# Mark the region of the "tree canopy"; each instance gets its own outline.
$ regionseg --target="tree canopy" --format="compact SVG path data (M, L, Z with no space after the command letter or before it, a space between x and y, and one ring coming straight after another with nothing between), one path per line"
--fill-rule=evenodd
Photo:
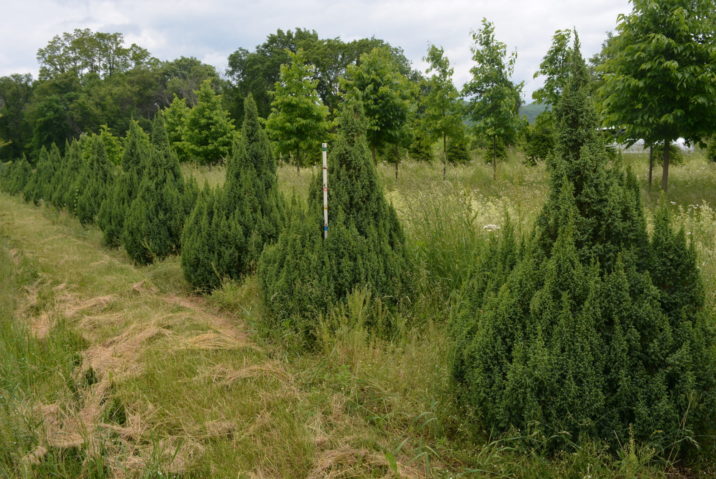
M605 60L599 68L604 77L599 90L605 125L620 128L622 138L630 143L643 139L648 146L660 143L667 145L681 137L692 143L704 140L716 130L716 11L712 0L632 0L632 13L619 16L616 35L606 45ZM668 148L664 147L662 188L667 191L670 155Z

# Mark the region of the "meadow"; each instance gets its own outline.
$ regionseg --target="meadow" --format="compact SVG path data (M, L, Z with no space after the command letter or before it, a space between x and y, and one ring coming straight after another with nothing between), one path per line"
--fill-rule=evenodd
M478 434L463 427L464 412L452 399L449 320L460 313L459 287L470 278L472 266L507 219L519 230L528 232L544 202L550 183L544 165L526 166L514 152L492 180L492 169L477 157L468 165L449 167L444 181L440 163L402 163L397 180L392 165L379 166L382 184L404 227L410 256L415 265L415 294L410 305L393 313L363 290L355 291L344 304L319 319L317 343L309 352L296 347L290 334L265 327L256 276L227 283L207 297L193 296L175 256L146 267L134 267L124 251L104 248L98 228L81 226L74 217L48 206L37 208L0 193L0 442L0 477L237 477L256 478L440 477L599 478L714 477L713 444L701 443L702 454L694 461L679 461L626 441L615 457L603 444L588 443L550 457L529 449L518 435L496 439L488 430ZM685 164L673 168L668 196L646 187L646 155L626 154L623 159L639 177L648 222L659 202L666 202L695 245L705 287L710 318L716 317L716 167L699 152L686 155ZM280 166L278 174L281 192L303 198L317 168L296 172L295 167ZM215 186L224 178L223 167L184 167L184 173ZM393 324L378 334L368 331L367 322Z

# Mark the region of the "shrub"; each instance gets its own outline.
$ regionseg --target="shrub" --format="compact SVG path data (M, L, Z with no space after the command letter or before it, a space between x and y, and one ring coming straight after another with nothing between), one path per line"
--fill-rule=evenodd
M103 232L103 240L107 246L116 247L120 245L120 239L129 207L136 196L145 171L145 167L150 155L151 147L149 137L142 129L136 121L131 121L126 137L125 146L121 161L121 170L115 179L105 200L101 205L98 217L98 224Z
M386 302L395 304L408 290L407 263L402 229L393 208L384 199L366 139L365 120L361 106L355 99L345 103L339 119L340 125L336 144L329 156L330 188L329 196L330 212L330 229L326 240L322 239L322 190L320 177L315 177L309 191L308 210L294 204L291 221L280 235L277 243L264 251L259 266L260 286L271 322L299 333L308 342L314 340L317 315L325 314L330 306L342 301L356 288L364 288Z
M586 69L576 47L571 60L571 73L562 100L555 111L558 133L554 156L550 159L551 192L532 235L521 248L507 232L478 264L465 295L471 299L463 317L452 325L457 346L453 370L459 399L477 421L473 427L505 432L516 427L548 450L565 448L585 440L599 439L616 447L632 438L661 450L687 443L706 424L713 408L714 378L711 335L705 324L703 294L693 248L687 245L683 231L674 234L665 209L658 214L653 235L649 241L634 176L608 164L609 158L596 129L597 123L587 91Z
M2 172L2 176L0 179L0 187L6 192L10 194L18 194L23 190L32 173L32 167L24 157L21 159L4 165Z
M240 139L234 144L227 168L225 185L215 192L205 191L196 205L183 234L182 266L186 279L199 291L210 291L218 286L222 278L239 278L255 269L258 259L266 244L274 241L278 236L281 221L282 209L276 181L276 167L265 132L261 127L254 99L250 96L245 100L244 109L245 115Z
M147 144L146 155L141 161L141 171L138 164L128 165L129 172L134 168L138 175L143 174L135 196L128 206L121 237L122 244L133 261L139 264L148 264L154 261L179 252L181 233L186 215L185 188L177 158L170 146L162 115L158 114L153 121L152 136L152 144Z

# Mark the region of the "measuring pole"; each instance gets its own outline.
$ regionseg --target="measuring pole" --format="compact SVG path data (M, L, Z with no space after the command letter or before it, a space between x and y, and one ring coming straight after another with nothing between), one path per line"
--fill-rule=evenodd
M327 155L327 143L322 143L322 168L323 190L323 238L326 239L328 231L328 178Z

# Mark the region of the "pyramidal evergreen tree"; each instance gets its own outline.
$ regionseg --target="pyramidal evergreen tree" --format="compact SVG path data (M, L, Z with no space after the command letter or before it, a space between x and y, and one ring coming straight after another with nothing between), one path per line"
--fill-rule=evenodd
M43 184L42 186L43 177L47 175L45 173L50 167L50 152L43 146L38 155L36 166L31 175L23 191L23 196L25 201L34 203L36 206L42 198Z
M58 208L62 208L64 206L58 193L57 190L61 185L64 174L67 168L67 154L61 154L58 149L57 154L56 165L49 181L45 195L45 201L53 205ZM65 142L64 150L66 153L69 149L70 145L69 141Z
M162 114L157 114L152 125L152 142L147 149L147 154L143 160L142 170L143 174L135 196L128 207L121 236L122 244L133 261L138 264L149 264L156 260L179 252L181 232L186 214L184 184L176 155L170 147Z
M98 135L92 135L85 140L87 149L83 157L83 163L77 175L73 186L76 196L76 201L74 207L74 212L81 224L85 225L94 223L100 207L107 195L114 176L114 166L107 156L103 139Z
M83 162L83 158L81 142L87 142L87 136L83 136L79 139L73 140L66 146L62 164L56 175L54 183L54 189L51 198L52 203L59 208L66 208L72 212L76 203L78 191L74 190L76 179L82 168Z
M713 414L714 386L713 338L705 323L704 300L694 248L686 242L684 231L674 232L665 209L658 212L652 237L648 236L634 176L611 161L597 132L597 122L587 89L584 65L576 39L570 75L555 114L558 130L554 156L550 159L551 193L525 246L518 248L514 238L508 236L497 242L479 263L465 293L472 303L452 326L456 351L453 368L459 400L475 419L474 427L503 433L516 428L548 451L567 448L586 440L601 440L615 448L632 439L661 451L697 442Z
M2 178L0 178L0 188L9 194L15 195L16 194L21 193L32 174L32 168L31 166L24 156L19 160L17 160L5 165L2 172Z
M326 240L322 235L322 190L320 177L315 178L310 188L307 212L295 205L291 214L291 221L280 235L277 243L264 251L259 266L259 272L262 295L270 317L275 324L289 327L309 342L315 337L315 325L318 315L326 313L330 307L342 301L357 288L366 288L375 296L395 305L408 291L407 271L409 266L406 257L403 232L394 209L384 198L366 138L366 123L360 100L348 97L339 116L339 129L336 144L329 154L330 191L329 195L330 227Z
M244 119L240 138L233 146L228 162L224 186L213 192L205 189L191 214L183 233L182 265L186 279L199 291L208 291L217 287L223 278L238 278L255 270L256 264L265 245L277 239L282 221L282 203L278 192L275 163L266 134L261 126L253 97L249 94L244 103Z
M106 198L101 205L98 217L98 224L103 232L103 238L106 245L112 247L118 247L129 207L136 196L145 172L145 166L150 153L151 146L149 137L136 121L132 121L126 135L125 146L121 161L121 170L116 177Z

